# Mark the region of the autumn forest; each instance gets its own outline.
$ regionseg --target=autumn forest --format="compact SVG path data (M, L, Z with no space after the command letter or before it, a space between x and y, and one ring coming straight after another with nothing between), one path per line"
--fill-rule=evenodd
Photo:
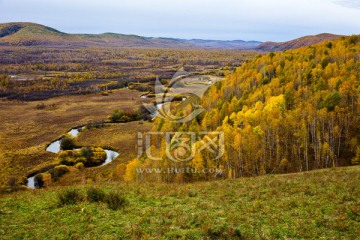
M156 119L154 129L160 129L164 131L225 131L225 153L223 157L215 162L211 160L213 156L208 153L198 154L188 165L195 168L202 168L206 166L214 166L224 169L226 173L226 178L235 178L260 175L271 173L285 173L359 164L360 158L360 144L359 67L359 44L357 35L333 41L289 51L260 55L242 65L233 72L226 75L225 80L212 86L200 103L207 111L190 123L178 124L167 123L160 119ZM208 179L209 176L184 176L187 180L194 179ZM188 109L180 109L176 114L183 114Z

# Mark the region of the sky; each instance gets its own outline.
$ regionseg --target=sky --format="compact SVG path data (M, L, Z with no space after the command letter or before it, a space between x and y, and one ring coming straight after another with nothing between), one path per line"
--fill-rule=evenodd
M168 37L190 39L239 40L278 41L288 41L302 36L323 33L330 33L347 35L360 34L360 0L125 0L103 0L99 1L89 0L0 0L0 23L11 22L32 22L45 25L67 33L99 33L110 32L128 34L133 34L150 37Z

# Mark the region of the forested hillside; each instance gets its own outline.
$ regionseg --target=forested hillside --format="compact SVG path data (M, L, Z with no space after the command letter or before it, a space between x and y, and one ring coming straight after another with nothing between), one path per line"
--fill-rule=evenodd
M312 36L306 36L295 39L290 41L284 42L265 42L256 47L256 49L266 51L280 51L299 48L302 47L321 43L327 41L331 41L339 38L343 36L339 35L338 35L326 33L316 35Z
M192 161L177 163L169 161L155 162L145 158L131 162L126 171L131 176L131 167L155 166L163 168L171 166L191 167L197 169L213 167L223 169L224 173L221 177L238 177L277 173L293 172L355 164L360 163L360 113L359 109L360 77L360 36L350 36L337 40L294 50L267 54L247 62L224 80L212 86L201 101L201 105L206 109L205 113L188 123L178 124L167 122L162 119L156 119L153 130L194 132L209 131L223 131L225 135L225 151L223 157L215 161L212 153L204 151L196 154ZM172 181L180 180L191 181L197 179L208 179L216 176L204 173L188 174L164 174L161 180ZM182 108L176 112L184 115L190 108ZM143 179L152 174L142 175ZM164 143L159 151L164 151Z

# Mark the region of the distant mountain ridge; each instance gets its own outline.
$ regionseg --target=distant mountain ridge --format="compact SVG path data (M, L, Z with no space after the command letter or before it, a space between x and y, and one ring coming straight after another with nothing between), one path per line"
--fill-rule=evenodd
M243 49L267 51L281 51L316 44L324 41L333 40L343 36L326 33L313 36L306 36L286 42L267 42L235 40L228 41L222 40L185 39L175 38L153 37L145 37L141 36L112 33L94 34L70 34L62 32L50 27L34 23L17 22L13 23L6 23L0 24L0 46L33 46L76 47L141 47L164 48L193 48L216 49Z
M334 40L344 36L340 35L337 35L326 33L316 35L312 36L306 36L289 41L285 42L265 42L257 46L256 49L266 51L280 51L299 48L302 47L320 43L326 41Z
M161 38L145 37L134 35L129 35L113 33L93 34L70 34L64 33L52 28L38 24L32 23L22 23L8 23L0 24L0 45L9 45L32 46L40 45L51 46L79 46L88 47L93 46L116 47L155 47L164 48L168 47L175 48L197 48L220 49L253 49L258 46L262 42L254 41L247 41L237 40L231 41L213 40L191 39L191 40L171 38Z

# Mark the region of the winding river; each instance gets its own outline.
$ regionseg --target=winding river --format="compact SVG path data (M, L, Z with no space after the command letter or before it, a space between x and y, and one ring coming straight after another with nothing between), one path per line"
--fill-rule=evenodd
M101 163L101 166L105 165L109 163L114 160L118 155L119 157L119 153L115 151L107 149L103 149L106 153L106 159L102 165ZM46 149L46 151L54 153L57 153L61 151L60 145L61 143L62 138L55 141L48 145L48 146ZM66 133L74 137L78 136L78 134L86 127L80 127L72 129ZM35 175L27 178L28 181L27 186L29 188L35 189L35 183L34 181Z

